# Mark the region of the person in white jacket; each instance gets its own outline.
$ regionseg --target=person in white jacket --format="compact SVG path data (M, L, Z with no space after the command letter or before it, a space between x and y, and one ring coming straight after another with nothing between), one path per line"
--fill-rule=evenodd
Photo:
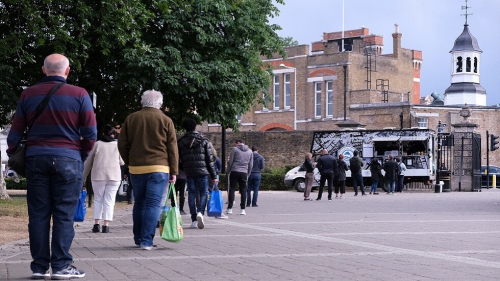
M404 188L404 179L405 173L407 169L405 165L398 156L396 159L398 166L398 177L396 187L397 185L396 192L402 192Z
M84 165L84 179L86 179L89 172L91 171L91 178L94 195L94 215L95 223L92 232L96 233L101 232L100 221L104 220L102 228L102 233L109 233L109 224L113 219L115 201L117 192L121 182L121 173L120 166L125 165L119 153L116 139L114 138L115 130L112 126L106 125L103 135L95 144L91 152Z

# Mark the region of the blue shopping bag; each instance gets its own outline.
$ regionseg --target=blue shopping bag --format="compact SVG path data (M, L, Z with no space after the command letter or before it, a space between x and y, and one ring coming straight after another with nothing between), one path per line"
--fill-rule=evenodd
M86 198L87 192L86 190L82 190L80 194L77 207L75 211L74 221L77 222L83 222L85 218L86 212Z
M224 199L223 201L222 191L220 191L217 187L217 185L214 185L212 192L211 191L210 196L207 207L207 212L209 217L218 217L222 215L222 209L224 205Z

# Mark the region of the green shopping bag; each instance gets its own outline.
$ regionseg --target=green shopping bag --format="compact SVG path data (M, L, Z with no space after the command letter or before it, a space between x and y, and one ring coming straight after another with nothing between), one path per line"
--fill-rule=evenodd
M160 218L160 226L163 226L163 229L161 229L161 238L167 241L172 242L179 242L183 240L183 235L182 220L178 206L178 202L176 197L176 193L174 190L174 183L171 183L169 186L165 203L167 205L171 194L173 191L173 196L175 204L175 207L170 207L167 211L167 208L163 208L162 216ZM163 216L163 212L166 212L166 216ZM163 217L163 223L161 222Z

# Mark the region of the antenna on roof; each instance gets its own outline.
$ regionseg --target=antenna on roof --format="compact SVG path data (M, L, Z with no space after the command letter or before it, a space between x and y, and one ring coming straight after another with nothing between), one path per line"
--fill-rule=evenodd
M466 10L465 14L460 14L463 16L465 16L466 22L465 20L465 25L468 25L467 21L468 17L468 15L473 15L472 13L468 13L468 8L472 8L468 6L467 5L468 0L465 0L466 4L465 6L461 6L461 9L464 10L464 9Z

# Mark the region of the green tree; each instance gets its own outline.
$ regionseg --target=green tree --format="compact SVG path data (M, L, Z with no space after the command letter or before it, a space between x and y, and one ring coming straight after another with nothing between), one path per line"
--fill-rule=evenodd
M286 47L291 47L299 45L299 43L298 41L293 39L293 37L282 37L281 39L283 43L283 46Z
M3 90L0 105L0 124L9 124L7 113L15 109L22 88L36 83L42 77L41 68L44 57L53 52L62 53L70 59L71 72L67 82L84 87L98 96L96 112L99 125L123 121L124 117L139 108L141 92L148 89L157 89L164 93L164 104L177 125L186 117L195 117L199 120L219 123L228 128L237 128L236 115L244 113L257 98L259 92L265 92L269 84L270 70L264 67L260 57L283 52L283 43L275 32L280 26L269 24L268 17L275 17L279 13L272 0L126 0L116 1L22 0L0 2L0 71L3 75L0 85Z

